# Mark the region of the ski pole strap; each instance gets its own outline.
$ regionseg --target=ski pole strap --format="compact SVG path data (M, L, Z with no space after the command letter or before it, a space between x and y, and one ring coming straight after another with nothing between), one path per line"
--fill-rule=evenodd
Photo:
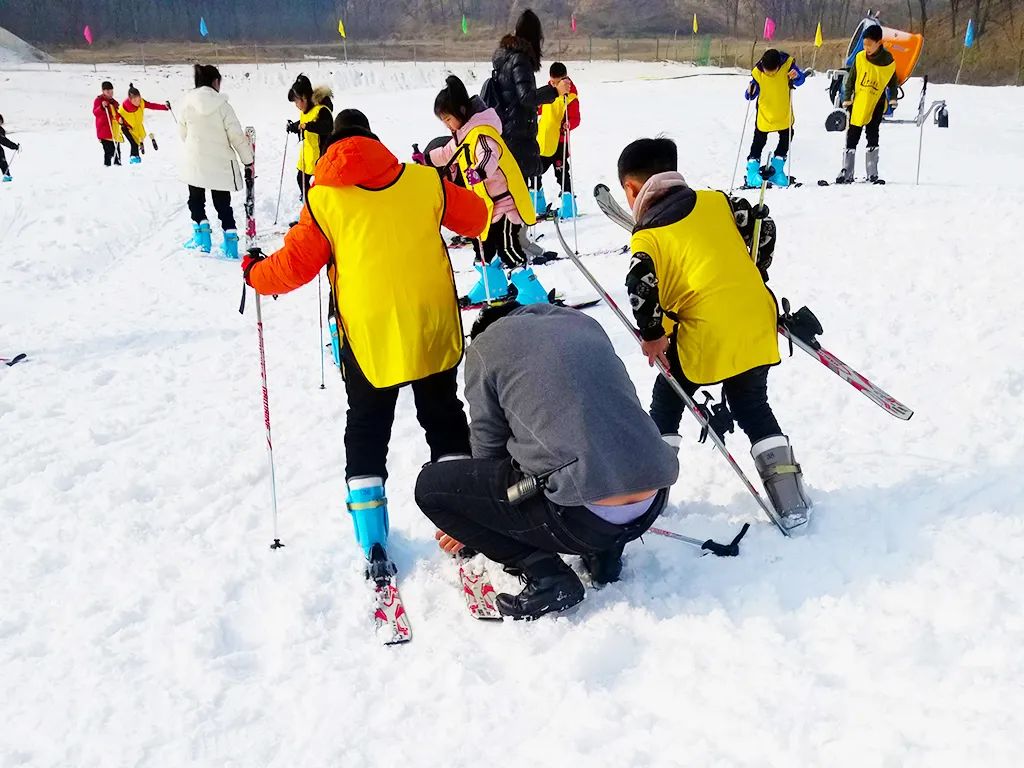
M700 549L708 551L717 556L724 557L734 557L739 555L739 543L746 534L750 527L749 523L744 523L740 531L729 544L721 544L710 539L704 542Z

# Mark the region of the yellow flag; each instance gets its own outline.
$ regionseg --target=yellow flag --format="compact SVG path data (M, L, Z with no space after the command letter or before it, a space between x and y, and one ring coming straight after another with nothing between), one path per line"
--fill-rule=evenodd
M693 34L697 34L698 32L698 22L696 13L694 13L693 16L693 25L692 23Z
M814 43L815 47L819 47L820 48L823 44L823 40L821 24L820 21L817 26Z
M338 32L342 38L346 38L346 33L344 25L343 20L339 18L338 27Z

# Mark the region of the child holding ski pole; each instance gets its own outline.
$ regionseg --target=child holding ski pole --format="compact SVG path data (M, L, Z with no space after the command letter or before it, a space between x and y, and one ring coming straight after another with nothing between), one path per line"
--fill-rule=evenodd
M807 524L810 508L791 446L767 401L768 368L780 362L777 338L778 308L764 281L774 248L774 224L764 209L752 209L747 201L714 191L693 191L677 169L677 148L669 138L635 140L625 148L618 159L618 174L636 222L631 244L633 256L625 282L644 351L652 366L658 359L691 397L700 386L723 383L723 399L752 444L751 453L769 497L785 528L791 530ZM670 385L660 376L655 383L650 414L663 435L676 444L684 405ZM752 245L755 218L761 218L761 243Z
M540 151L541 172L535 181L533 193L537 216L544 216L548 211L543 188L543 175L553 166L556 180L560 185L559 215L563 220L576 216L575 198L572 193L571 172L569 166L569 132L576 129L580 123L579 95L575 84L570 80L564 63L556 62L550 66L548 87L556 92L556 99L547 103L542 102L538 108L538 143Z
M157 102L148 102L143 99L139 90L129 83L128 98L117 110L126 130L124 134L130 144L131 150L130 164L137 164L141 162L140 149L144 153L144 143L147 133L144 124L144 110L163 111L170 111L170 101L161 104ZM154 139L153 144L155 150L157 147Z
M386 462L399 387L410 384L433 461L470 452L469 427L458 393L457 368L463 356L464 340L452 269L440 230L442 226L472 238L482 234L489 222L487 206L478 195L442 179L432 168L401 164L367 127L339 125L317 167L317 183L311 187L298 223L287 233L283 248L267 258L252 250L242 263L245 280L261 295L287 293L309 282L327 265L341 338L341 356L348 407L345 429L347 504L358 541L368 562L367 575L380 585L396 572L387 554L388 514L385 492Z
M527 261L519 236L524 225L534 225L536 218L527 185L517 162L501 136L501 122L496 111L476 96L471 98L461 80L452 74L435 99L434 114L451 130L452 138L446 145L430 150L424 158L434 168L445 168L454 180L462 182L483 200L490 215L491 226L474 244L481 278L462 301L468 306L506 297L511 289L502 264L511 272L510 279L517 292L517 299L522 304L548 302L548 296Z
M791 90L803 84L806 77L790 54L773 49L767 49L751 72L752 78L744 95L747 101L756 100L756 117L754 135L747 161L746 182L747 187L760 187L765 180L779 187L788 187L790 182L785 166L793 135L794 120ZM770 172L767 176L762 176L761 159L769 133L778 133L778 143L771 161Z
M288 92L288 97L301 114L297 121L288 121L287 132L296 134L301 140L296 179L302 199L305 202L311 179L314 175L316 165L333 130L333 118L331 112L333 108L331 88L324 86L319 86L314 89L307 76L300 74Z
M11 182L13 179L10 173L10 168L4 152L4 147L14 150L16 152L20 149L20 145L6 138L6 132L3 127L4 123L3 116L0 114L0 176L3 182Z
M119 104L113 97L114 85L109 81L104 81L101 85L101 94L95 98L93 107L96 135L103 148L104 156L104 166L121 165L120 150L119 146L123 139L121 124L122 119L118 113Z

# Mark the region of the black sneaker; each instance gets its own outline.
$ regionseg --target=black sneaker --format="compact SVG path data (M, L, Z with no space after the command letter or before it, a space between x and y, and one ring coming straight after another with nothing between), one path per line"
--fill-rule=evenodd
M582 555L582 560L595 585L601 585L615 582L619 580L622 568L622 554L625 546L617 546L607 550L595 553L589 553Z
M517 564L522 572L520 577L526 586L517 596L506 593L498 594L495 601L500 614L516 619L534 620L548 613L565 611L581 602L585 594L584 586L577 575L557 554L537 552Z

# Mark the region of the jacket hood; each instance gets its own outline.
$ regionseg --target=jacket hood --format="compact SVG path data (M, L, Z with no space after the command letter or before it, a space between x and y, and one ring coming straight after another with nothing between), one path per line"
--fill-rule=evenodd
M463 126L456 133L456 141L461 143L473 128L488 126L494 129L500 134L502 130L502 122L495 109L487 106L479 97L474 96L471 102L474 112Z
M126 99L120 106L128 113L132 113L141 109L141 105L138 107L133 104L130 100Z
M694 208L696 201L696 192L686 185L685 179L679 174L673 172L653 175L640 191L634 204L637 222L634 231L666 226L685 218Z
M537 52L529 41L513 34L507 34L500 40L498 49L493 56L492 63L496 68L500 66L509 58L518 53L526 56L534 71L539 70L539 56Z
M394 181L402 167L395 156L380 142L371 138L356 136L341 139L331 145L316 165L315 176L317 186L343 187L348 186L366 186L370 188L380 188Z
M214 113L222 107L227 101L227 96L207 86L204 86L190 91L186 96L187 103L194 109L201 114L206 115Z
M321 85L314 88L312 96L312 101L314 105L319 105L329 101L333 98L333 91L329 86Z

